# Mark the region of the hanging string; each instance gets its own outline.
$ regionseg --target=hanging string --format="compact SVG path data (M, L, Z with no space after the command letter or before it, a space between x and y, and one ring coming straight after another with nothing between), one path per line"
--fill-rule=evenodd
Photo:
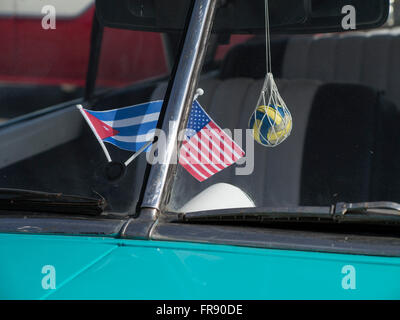
M272 73L271 56L270 37L270 28L269 13L269 9L268 0L265 0L265 24L266 44L266 62L267 74L270 73Z

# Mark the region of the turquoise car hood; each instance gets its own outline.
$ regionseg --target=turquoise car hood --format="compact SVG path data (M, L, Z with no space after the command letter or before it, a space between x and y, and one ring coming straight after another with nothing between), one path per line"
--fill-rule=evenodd
M176 242L135 240L92 237L19 234L0 234L0 299L400 299L400 258L264 249L231 246Z

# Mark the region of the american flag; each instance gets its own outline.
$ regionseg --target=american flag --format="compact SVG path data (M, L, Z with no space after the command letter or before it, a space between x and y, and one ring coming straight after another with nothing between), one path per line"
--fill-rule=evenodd
M186 136L186 140L182 143L182 147L180 151L179 162L188 172L200 182L205 180L234 163L244 155L244 151L210 118L197 101L194 101L188 121Z

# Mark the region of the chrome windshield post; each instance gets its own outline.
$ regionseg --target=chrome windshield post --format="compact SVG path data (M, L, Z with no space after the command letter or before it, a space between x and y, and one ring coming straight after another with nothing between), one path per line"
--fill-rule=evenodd
M152 208L160 210L168 190L170 190L176 168L176 164L172 163L180 146L178 139L178 133L185 128L196 88L198 76L199 76L206 52L208 39L211 32L216 6L218 0L195 0L184 42L174 81L171 90L163 123L161 128L167 137L167 142L159 163L152 165L141 206L143 208Z

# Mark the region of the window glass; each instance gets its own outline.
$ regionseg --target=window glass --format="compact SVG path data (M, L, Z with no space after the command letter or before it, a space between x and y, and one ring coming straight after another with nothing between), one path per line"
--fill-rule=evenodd
M0 36L2 40L0 59L0 117L3 121L82 96L85 82L88 61L92 20L94 12L93 1L87 0L60 1L54 0L45 2L37 0L30 1L20 0L7 0L0 3Z
M104 28L99 59L95 96L92 102L82 101L82 109L77 108L76 102L67 102L83 96L89 61L92 21L94 14L94 2L85 0L63 1L47 1L56 11L55 29L41 27L46 13L42 14L43 2L39 0L29 1L0 1L0 9L9 15L0 15L0 31L3 42L0 58L0 118L4 121L0 125L0 175L0 188L21 189L105 199L107 206L105 212L120 215L134 214L141 191L147 162L145 151L133 161L129 161L141 147L146 135L142 130L155 126L161 107L161 102L147 107L138 107L145 114L128 113L127 117L121 109L128 108L164 98L165 88L169 80L170 70L176 59L176 52L168 52L165 43L169 41L169 48L175 48L183 33L176 32L170 41L161 33ZM8 120L57 104L66 101L62 108L54 108L43 116L26 117L14 122ZM102 118L103 112L118 108L113 119ZM136 118L144 116L148 121L142 129ZM112 135L105 137L104 132L113 127Z
M216 56L222 60L219 71L208 76L205 71L199 85L205 92L198 100L207 114L197 112L188 122L194 124L194 134L188 134L184 142L184 161L179 164L168 205L168 210L183 211L193 211L248 206L248 198L258 207L328 206L341 202L400 201L400 154L399 143L400 97L398 88L400 84L400 34L398 28L398 1L393 1L390 19L386 25L375 30L321 34L295 35L272 35L271 41L272 70L278 89L292 116L292 128L290 136L276 147L264 146L260 132L254 134L250 119L257 106L261 108L256 112L259 122L271 116L278 123L283 116L280 112L280 104L258 102L265 78L265 36L252 37L228 48L226 53L221 45ZM212 122L228 132L246 154L239 160L223 162L234 148L220 143L217 148L211 147L216 143L202 130ZM261 127L263 136L273 140L271 123ZM215 163L217 157L223 163ZM265 104L272 109L262 108ZM188 160L195 161L189 165Z
M0 3L0 35L2 42L0 57L0 121L4 121L66 101L72 100L83 95L89 59L90 39L94 8L94 0L75 0L66 2L57 0L43 1L6 0ZM103 38L97 85L101 88L110 88L119 87L146 79L168 75L161 33L153 33L105 28Z
M168 72L162 33L158 33L137 31L105 28L103 36L102 46L97 83L97 87L116 87L130 84L152 78L166 76Z
M222 60L230 49L234 46L240 43L242 43L251 38L255 36L249 35L231 35L227 44L224 44L218 45L215 56L215 60L218 61Z

